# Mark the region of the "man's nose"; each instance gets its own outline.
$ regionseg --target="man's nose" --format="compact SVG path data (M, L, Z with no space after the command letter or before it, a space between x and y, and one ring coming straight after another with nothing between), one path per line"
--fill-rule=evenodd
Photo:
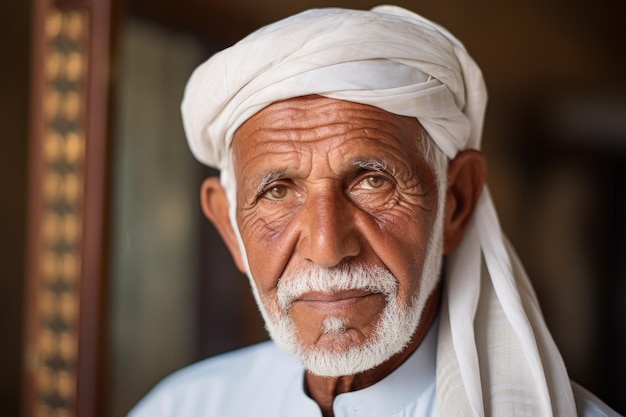
M355 221L355 216L358 210L342 192L328 192L310 196L307 200L300 214L300 236L297 249L301 257L321 267L333 267L350 258L357 256L361 249L361 244Z

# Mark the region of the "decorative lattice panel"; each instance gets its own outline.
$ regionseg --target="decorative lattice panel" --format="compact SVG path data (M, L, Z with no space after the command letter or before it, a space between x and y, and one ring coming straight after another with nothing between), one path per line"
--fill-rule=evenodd
M38 233L33 234L39 241L35 243L38 254L33 287L36 308L29 312L33 317L33 345L29 346L28 364L32 379L33 398L37 404L31 404L32 415L39 417L67 417L75 415L77 380L79 313L81 277L81 239L83 231L83 211L85 152L86 75L88 63L88 14L81 11L63 11L52 9L45 17L43 69L43 88L40 96L43 122L39 142L39 176L38 199L42 211L38 218Z

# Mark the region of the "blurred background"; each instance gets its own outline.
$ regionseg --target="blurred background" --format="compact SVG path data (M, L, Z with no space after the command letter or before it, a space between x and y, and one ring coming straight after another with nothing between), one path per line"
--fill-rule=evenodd
M178 110L185 82L193 69L212 54L260 26L307 8L333 6L370 9L377 1L249 0L167 0L55 1L11 0L0 3L0 49L3 53L0 123L5 130L0 140L0 309L0 416L82 416L121 417L162 377L194 361L266 338L246 281L237 271L213 228L201 214L198 196L203 177L215 174L192 159L185 142ZM504 229L518 251L538 293L547 321L573 378L621 413L626 414L626 203L626 53L626 3L621 0L399 0L394 3L417 12L445 26L463 42L483 70L490 96L484 135L484 149L490 165L489 182ZM59 71L42 59L42 33L59 37L67 27L69 40L49 44L73 52L72 34L91 30L105 41L77 44L91 58L82 70L96 75L102 101L78 105L77 120L87 114L86 144L72 137L73 124L54 125L62 139L41 128L38 117L54 108L39 104L40 73L53 78ZM71 254L70 235L78 239L78 261L65 263L57 281L45 281L46 274L62 263L47 264L40 250L59 227L64 233L56 253ZM37 192L54 193L59 180L66 204L72 194L78 197L79 227L72 223L76 212L69 204L55 205L50 216ZM85 28L60 15L45 21L41 9L53 14L57 8L93 12ZM40 162L55 156L57 142L62 144L64 166L47 163L56 173L49 182ZM84 281L74 293L68 279L73 271L93 271L95 285ZM59 91L75 92L68 74L64 82L49 81ZM72 189L69 179L87 177Z

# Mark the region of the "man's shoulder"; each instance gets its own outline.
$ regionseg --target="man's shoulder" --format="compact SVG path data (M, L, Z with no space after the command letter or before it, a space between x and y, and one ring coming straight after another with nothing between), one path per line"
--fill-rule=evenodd
M177 371L163 380L159 385L173 387L180 384L185 385L199 381L203 381L215 379L222 381L226 378L238 378L243 374L253 374L261 368L269 366L277 361L289 361L289 357L277 348L271 340L253 345L224 353L202 360Z
M194 410L218 409L233 398L234 393L245 393L251 391L262 391L268 380L286 380L301 371L301 366L291 357L279 350L271 340L248 347L215 356L185 367L162 380L130 413L129 417L172 415L205 415Z

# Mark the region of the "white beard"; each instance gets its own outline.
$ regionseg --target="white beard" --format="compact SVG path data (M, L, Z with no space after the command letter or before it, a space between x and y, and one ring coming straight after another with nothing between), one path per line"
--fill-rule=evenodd
M438 283L442 258L442 243L443 211L440 207L427 247L421 277L416 277L419 281L419 291L408 303L399 303L398 298L398 281L386 268L363 265L348 265L342 268L313 268L288 276L282 277L278 284L277 297L273 298L260 296L252 278L253 292L271 337L280 348L298 359L309 372L322 376L333 377L356 374L376 367L404 349L408 344L418 328L426 302ZM381 314L369 339L360 345L351 344L347 349L338 351L327 347L311 346L305 345L299 340L296 327L289 313L291 302L303 294L313 291L328 292L348 290L351 289L363 290L382 294L386 300L386 305ZM330 316L323 320L324 333L340 340L349 326L348 319Z
M277 310L274 305L269 309L270 317L267 327L272 337L279 347L291 354L301 361L306 369L315 374L323 376L338 376L355 374L372 368L385 361L394 353L401 351L409 342L417 326L419 319L419 312L414 309L400 307L397 298L398 283L390 272L382 267L357 266L339 270L317 268L282 279L278 286L278 298L281 305ZM295 326L288 309L292 301L308 291L318 291L329 292L356 289L382 294L388 301L373 332L367 341L360 345L349 344L347 350L337 350L338 343L332 343L323 347L303 345L298 339ZM334 316L330 316L324 319L324 332L338 342L348 338L345 332L349 324L348 319ZM271 303L266 299L266 307Z

